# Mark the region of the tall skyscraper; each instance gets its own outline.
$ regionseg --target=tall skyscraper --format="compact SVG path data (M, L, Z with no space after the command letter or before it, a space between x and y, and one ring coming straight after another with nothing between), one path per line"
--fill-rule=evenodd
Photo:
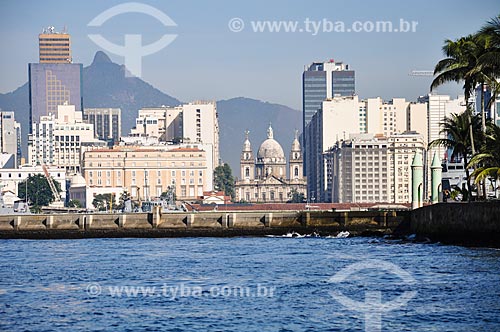
M351 96L355 94L355 74L354 70L349 70L349 65L340 62L336 62L332 59L327 62L314 62L305 69L303 73L303 129L309 123L313 115L321 108L321 103L326 99L341 96Z
M55 27L49 27L45 28L41 34L39 34L39 63L72 63L71 52L71 46L70 35L65 32L60 33L55 31Z
M40 63L31 63L28 65L29 87L30 115L30 128L29 133L32 133L33 122L39 122L41 116L46 116L56 113L58 105L70 104L75 105L77 111L83 111L82 82L82 64L75 64L71 63L70 37L68 33L60 33L54 32L54 28L50 27L39 35Z
M307 138L304 134L307 126L316 112L321 108L324 100L342 96L353 96L355 93L355 72L349 69L349 65L331 59L326 62L315 62L305 68L302 79L303 93L303 118L302 143L304 160L307 160ZM307 165L304 165L304 172L307 173Z

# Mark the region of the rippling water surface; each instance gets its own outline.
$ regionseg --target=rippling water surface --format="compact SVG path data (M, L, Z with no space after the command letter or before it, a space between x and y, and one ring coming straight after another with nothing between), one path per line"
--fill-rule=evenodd
M379 314L382 331L500 331L500 251L492 249L474 249L451 246L403 243L371 238L328 239L318 238L181 238L177 239L98 239L41 241L19 240L0 240L0 331L56 331L61 330L142 331L364 331L366 322ZM397 302L400 295L416 294L406 304ZM355 307L346 307L335 294L351 300ZM396 304L394 308L377 310L380 302ZM364 316L363 309L372 314ZM377 303L376 294L381 295Z

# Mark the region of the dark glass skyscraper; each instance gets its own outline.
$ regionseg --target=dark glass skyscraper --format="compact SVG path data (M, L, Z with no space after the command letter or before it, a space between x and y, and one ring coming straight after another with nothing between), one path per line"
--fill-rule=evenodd
M329 62L317 63L313 63L303 71L303 128L307 125L313 116L321 106L321 104L325 99L337 96L351 96L355 94L355 72L349 69L348 65L341 62L335 62L331 59Z
M48 115L49 113L56 114L58 105L63 105L66 103L70 105L75 105L75 110L79 111L83 111L82 84L82 64L62 63L29 63L29 74L30 128L30 134L32 131L32 122L40 122L40 116Z

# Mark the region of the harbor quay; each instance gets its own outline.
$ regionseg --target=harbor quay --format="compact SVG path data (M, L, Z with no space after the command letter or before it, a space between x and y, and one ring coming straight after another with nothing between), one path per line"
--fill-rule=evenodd
M292 232L303 234L333 235L347 231L352 235L376 235L391 234L394 229L404 221L409 221L409 211L273 211L173 212L163 214L158 207L149 213L70 213L35 215L0 215L0 238L16 238L39 239L105 237L173 237L206 236L221 237L244 236L282 235Z

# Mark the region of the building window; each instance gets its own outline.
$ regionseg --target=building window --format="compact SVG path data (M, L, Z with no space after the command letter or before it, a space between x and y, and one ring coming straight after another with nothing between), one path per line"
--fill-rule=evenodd
M248 167L246 168L245 169L245 176L248 177L250 176L250 171Z
M294 172L294 174L297 178L299 174L299 170L298 167L295 167Z

